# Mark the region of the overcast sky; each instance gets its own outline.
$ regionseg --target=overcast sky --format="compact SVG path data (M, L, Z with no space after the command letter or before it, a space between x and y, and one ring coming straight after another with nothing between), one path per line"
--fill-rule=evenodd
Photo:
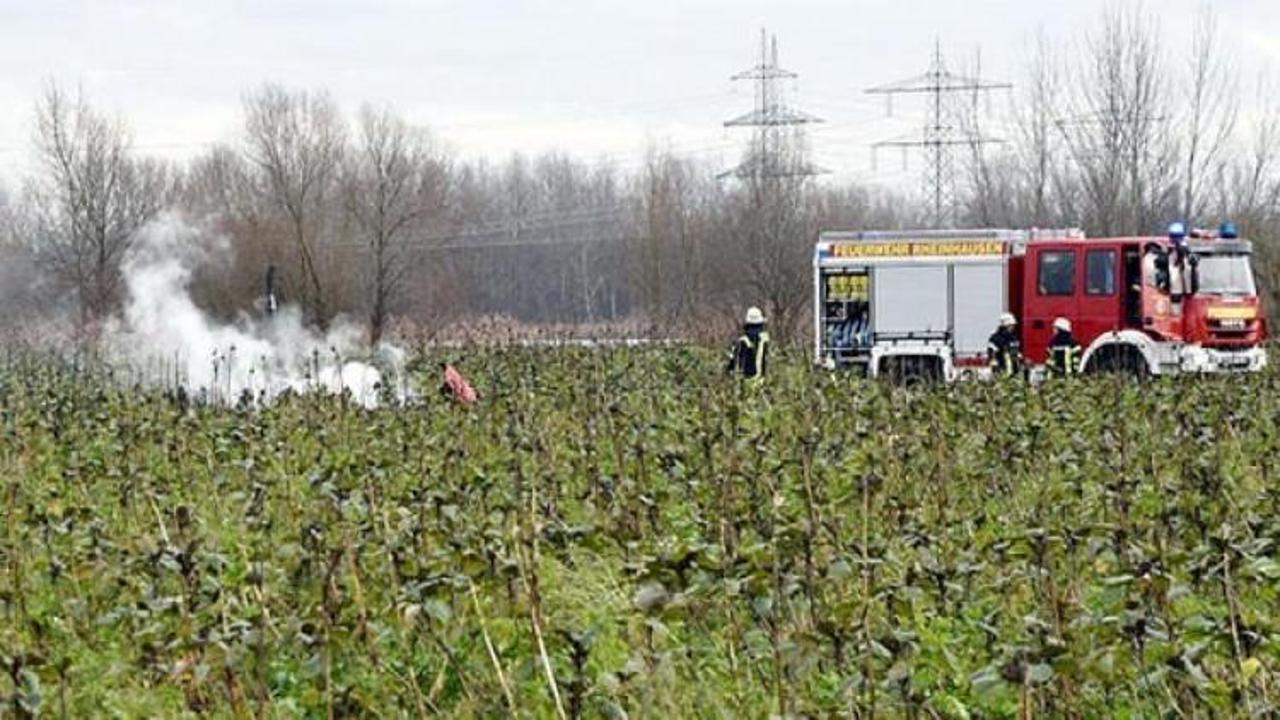
M139 150L178 159L197 153L209 142L236 138L242 94L266 81L329 92L351 114L365 101L391 104L413 123L428 126L461 155L503 159L512 153L564 149L589 160L634 167L649 143L667 144L678 153L731 164L744 135L722 127L723 121L752 107L752 87L730 82L729 76L755 62L760 27L777 34L782 65L801 74L787 89L794 105L828 120L812 134L816 162L835 171L834 177L893 182L917 172L914 158L905 172L901 155L880 156L874 169L868 142L913 128L923 115L911 100L895 104L895 118L886 118L884 101L862 94L866 87L924 72L936 38L953 66L972 65L980 50L984 76L1016 81L1029 44L1038 30L1063 43L1077 40L1095 21L1106 0L609 0L533 0L518 2L479 0L224 0L198 3L176 0L0 0L0 174L12 180L29 162L33 103L47 80L83 87L95 107L126 117ZM1252 87L1254 76L1269 62L1280 68L1280 3L1275 0L1223 0L1211 3ZM1144 7L1160 17L1170 43L1185 42L1201 0L1148 0Z

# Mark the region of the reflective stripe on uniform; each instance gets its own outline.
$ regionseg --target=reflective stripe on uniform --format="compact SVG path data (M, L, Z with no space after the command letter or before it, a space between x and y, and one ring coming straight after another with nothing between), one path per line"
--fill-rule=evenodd
M769 341L768 333L762 333L759 337L759 342L755 348L755 363L756 377L762 377L764 372L765 347Z
M1057 372L1065 374L1072 374L1078 372L1079 368L1080 350L1079 345L1072 345L1070 346L1058 346L1050 348L1051 368Z

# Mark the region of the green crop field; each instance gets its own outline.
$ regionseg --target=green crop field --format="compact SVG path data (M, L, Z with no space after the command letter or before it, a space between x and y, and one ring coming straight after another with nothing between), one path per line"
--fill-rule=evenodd
M1276 714L1280 660L1280 374L1144 382L1106 376L1029 386L1017 382L905 390L810 370L802 357L780 358L769 386L749 387L721 376L718 355L697 349L473 350L460 355L483 400L471 410L447 405L421 374L422 403L370 411L333 397L288 397L261 409L202 406L46 358L11 355L0 371L0 717L677 717L1255 717ZM439 358L418 357L423 374Z

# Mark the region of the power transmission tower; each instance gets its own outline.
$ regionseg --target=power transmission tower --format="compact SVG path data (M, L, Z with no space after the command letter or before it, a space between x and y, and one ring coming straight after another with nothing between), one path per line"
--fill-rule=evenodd
M981 135L975 128L963 129L949 100L954 93L971 93L976 107L978 95L990 90L1012 88L1011 84L960 75L947 71L938 41L930 69L925 74L868 89L865 93L886 95L891 106L893 96L900 94L929 94L928 114L922 133L873 143L873 153L879 148L894 147L905 149L921 147L925 156L924 187L932 206L932 223L936 228L954 224L955 198L955 163L952 151L955 146L967 146L975 150L984 144L1004 142L999 138Z
M721 174L720 178L735 177L746 179L772 179L820 174L826 171L809 163L805 157L803 139L798 130L799 126L823 121L819 118L791 108L786 104L781 87L783 81L796 79L798 75L779 66L776 35L769 39L761 29L759 64L732 76L733 81L751 80L755 82L755 109L725 122L724 127L749 127L754 129L751 145L743 162L736 167Z

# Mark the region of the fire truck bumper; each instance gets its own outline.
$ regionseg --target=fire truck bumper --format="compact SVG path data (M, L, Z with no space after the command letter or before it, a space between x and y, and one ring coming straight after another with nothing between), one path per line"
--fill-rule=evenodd
M878 343L871 349L868 370L869 377L877 377L881 375L888 361L894 359L914 360L918 362L927 359L935 360L940 370L940 379L950 382L957 378L952 349L946 344L937 342L903 341L904 342Z
M1267 355L1264 348L1258 347L1239 350L1227 350L1189 346L1182 349L1182 372L1216 373L1221 372L1258 372L1265 368L1267 363Z

